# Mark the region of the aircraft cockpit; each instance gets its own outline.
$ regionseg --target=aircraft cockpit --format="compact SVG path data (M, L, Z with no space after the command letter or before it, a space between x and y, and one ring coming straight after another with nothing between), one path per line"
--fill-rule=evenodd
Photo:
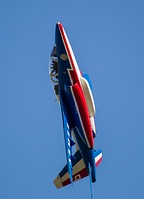
M49 71L50 78L53 85L56 96L58 101L59 101L58 88L58 82L59 84L58 79L58 62L56 50L56 45L55 45L50 56Z

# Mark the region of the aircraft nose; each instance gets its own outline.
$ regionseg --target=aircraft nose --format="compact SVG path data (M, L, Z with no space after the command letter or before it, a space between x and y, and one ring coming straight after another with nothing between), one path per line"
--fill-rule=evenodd
M55 34L55 41L58 46L59 42L56 41L59 41L61 40L61 33L60 33L62 28L62 24L59 22L56 23Z
M57 22L56 25L56 33L60 31L60 28L62 28L62 24L59 22Z

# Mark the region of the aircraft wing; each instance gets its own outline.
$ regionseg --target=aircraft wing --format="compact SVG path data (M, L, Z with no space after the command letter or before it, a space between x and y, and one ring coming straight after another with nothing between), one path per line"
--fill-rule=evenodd
M73 159L72 164L73 168L73 172L72 179L73 177L73 182L75 182L89 175L88 174L88 173L83 160L81 154L79 150L74 154L75 159ZM70 184L71 183L68 171L68 165L65 165L65 166L61 171L56 178L55 177L54 183L57 188L61 188L62 187ZM96 151L95 152L95 161L96 167L99 165L102 160L102 151L100 150Z

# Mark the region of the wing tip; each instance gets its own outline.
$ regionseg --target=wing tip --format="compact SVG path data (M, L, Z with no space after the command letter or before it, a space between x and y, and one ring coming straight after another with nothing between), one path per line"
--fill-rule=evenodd
M63 188L60 176L58 175L53 182L55 185L57 189L61 188L62 186Z

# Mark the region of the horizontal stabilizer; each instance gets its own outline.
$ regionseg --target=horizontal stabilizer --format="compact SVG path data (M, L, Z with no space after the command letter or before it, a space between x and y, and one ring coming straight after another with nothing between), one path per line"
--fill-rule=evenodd
M87 176L88 174L84 163L80 153L79 150L74 154L74 158L75 157L72 162L73 168L73 176L72 174L73 182L74 182L78 180ZM67 185L71 183L70 181L69 174L67 169L67 165L66 165L59 174L54 181L55 186L58 188L60 188Z
M72 175L73 182L77 181L87 176L88 176L88 172L87 171L83 160L81 154L79 150L74 154L74 158L72 158L72 164L73 168ZM57 188L60 188L67 185L71 183L71 180L70 179L67 165L65 165L65 166L56 178L55 177L54 183ZM98 166L102 159L102 151L100 150L96 151L95 152L95 161L96 167Z

